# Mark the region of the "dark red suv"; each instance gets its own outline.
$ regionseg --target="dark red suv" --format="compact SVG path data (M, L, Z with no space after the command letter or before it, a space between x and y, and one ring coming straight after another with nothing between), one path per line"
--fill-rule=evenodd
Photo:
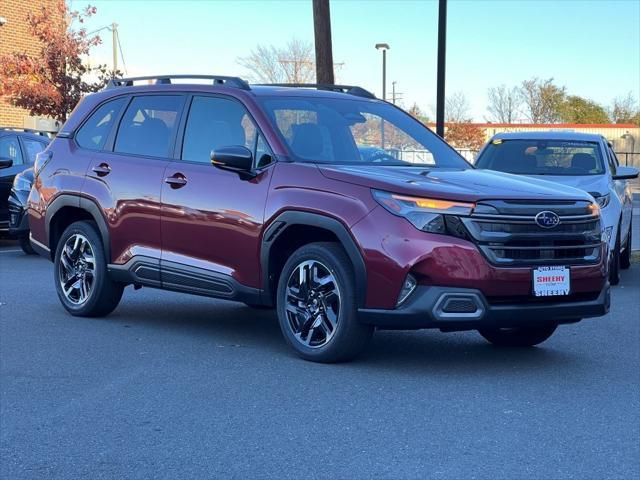
M601 243L599 210L592 197L584 192L533 179L474 169L439 137L402 110L357 87L313 85L251 85L235 77L199 77L209 84L175 83L174 77L154 77L156 84L134 85L138 79L113 80L107 90L84 98L48 149L36 159L34 187L28 200L33 247L55 262L55 283L62 305L74 316L102 316L117 308L125 285L146 286L239 301L252 306L275 307L286 341L305 359L328 362L350 359L363 349L375 328L394 329L437 328L444 331L476 329L493 344L527 346L545 341L560 324L605 314L609 306L605 244Z

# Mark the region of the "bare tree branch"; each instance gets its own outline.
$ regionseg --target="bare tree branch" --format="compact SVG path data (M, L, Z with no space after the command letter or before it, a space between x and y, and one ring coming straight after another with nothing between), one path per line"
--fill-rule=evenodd
M517 87L508 88L505 84L497 87L492 87L488 89L488 94L489 104L487 109L491 116L492 121L500 123L512 123L516 120L519 109L522 102L522 97Z
M285 47L267 46L257 46L248 56L238 58L238 63L250 72L252 81L267 83L306 83L313 82L315 78L315 65L312 44L296 39L291 39Z
M565 97L566 92L566 88L555 85L552 78L544 80L535 77L531 79L523 81L520 88L521 93L525 107L525 114L532 123L557 123L560 119L560 109Z

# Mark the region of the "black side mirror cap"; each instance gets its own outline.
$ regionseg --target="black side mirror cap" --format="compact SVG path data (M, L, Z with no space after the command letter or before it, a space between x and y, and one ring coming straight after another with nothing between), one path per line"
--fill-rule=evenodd
M639 174L639 170L633 167L623 166L619 166L616 170L616 174L612 176L613 180L626 180L638 178Z
M253 154L249 149L243 146L237 145L235 146L222 147L211 151L211 162L215 167L240 173L244 177L255 177L255 174L253 170Z
M8 168L13 166L13 160L9 158L4 157L0 157L0 169Z

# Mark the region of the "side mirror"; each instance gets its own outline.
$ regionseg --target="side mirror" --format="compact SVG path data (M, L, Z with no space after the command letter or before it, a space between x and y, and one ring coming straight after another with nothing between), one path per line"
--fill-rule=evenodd
M223 169L237 172L245 176L254 177L253 170L253 157L252 153L247 147L237 145L239 146L232 146L216 149L211 152L211 161L214 166Z
M619 166L616 170L616 174L612 176L613 180L623 180L634 179L639 176L639 170L633 167L623 166Z
M13 166L13 160L9 158L4 157L0 157L0 169L8 168Z

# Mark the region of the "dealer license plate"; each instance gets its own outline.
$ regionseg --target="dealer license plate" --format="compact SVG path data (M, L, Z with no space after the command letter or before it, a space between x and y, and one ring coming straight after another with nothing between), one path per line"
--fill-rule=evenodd
M533 270L533 279L534 295L538 297L549 296L556 296L569 295L570 291L570 271L568 267L551 266L547 267L538 267Z

